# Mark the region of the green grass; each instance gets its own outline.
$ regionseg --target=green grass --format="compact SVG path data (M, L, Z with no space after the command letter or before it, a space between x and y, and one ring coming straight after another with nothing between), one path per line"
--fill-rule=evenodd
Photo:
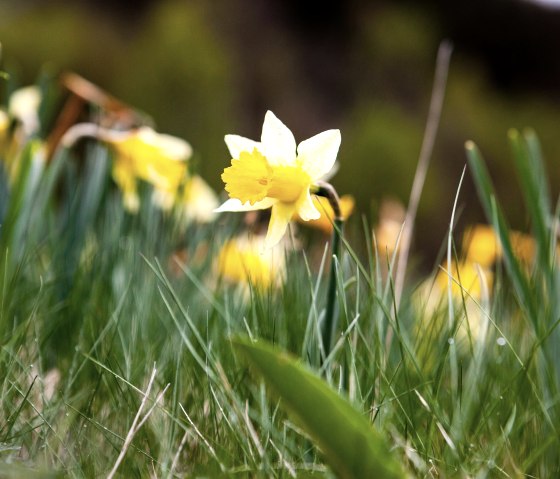
M319 369L320 324L325 313L328 253L322 261L311 260L329 252L317 235L309 237L302 250L289 253L286 281L277 289L244 291L228 284L216 275L214 259L220 246L239 229L239 218L232 214L211 225L183 224L150 204L148 187L143 191L141 211L135 217L126 212L108 172L111 158L105 147L89 142L83 153L61 151L37 174L38 148L31 142L24 151L19 176L12 181L0 169L0 477L105 477L115 466L140 408L147 419L129 440L117 477L332 477L329 460L317 446L328 444L328 435L347 434L343 422L339 430L324 431L292 413L295 407L271 381L254 375L229 338L236 336L256 337L290 353L317 373L371 425L409 477L554 477L560 474L560 330L560 280L556 253L558 213L553 208L535 135L510 134L521 193L529 215L537 253L534 266L521 265L509 244L507 224L477 148L468 144L469 165L490 223L494 223L504 245L504 262L497 265L495 283L489 299L475 302L468 297L430 308L419 300L423 290L410 280L399 309L394 304L391 259L376 255L367 243L370 231L346 239L336 268L340 334L332 353ZM179 267L171 257L181 247L191 259ZM474 328L465 336L458 333L464 324ZM486 335L474 334L475 324L487 330ZM318 398L317 411L330 411ZM153 373L148 399L142 402Z

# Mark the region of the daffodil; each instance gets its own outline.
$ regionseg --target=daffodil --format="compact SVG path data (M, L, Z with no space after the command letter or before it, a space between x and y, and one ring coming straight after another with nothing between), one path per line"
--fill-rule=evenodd
M40 125L39 120L39 107L42 100L42 96L39 88L35 86L28 86L16 90L10 95L8 107L9 114L18 120L22 125L24 136L26 137L30 136L39 130Z
M436 278L436 283L439 287L441 291L446 291L449 285L449 280L451 275L451 291L453 296L461 301L463 297L470 297L476 300L480 300L483 291L485 287L491 289L493 281L493 275L492 271L477 264L471 261L461 261L458 265L454 264L452 269L448 269L446 264L444 267L446 271L440 271Z
M488 225L478 225L468 229L463 238L463 249L466 250L466 258L479 264L485 267L489 267L497 261L501 260L503 256L503 248L499 237L492 226ZM534 238L526 234L516 231L510 231L509 236L511 247L514 254L521 263L528 265L532 264L536 255L536 244Z
M382 201L379 211L379 221L374 233L375 244L377 245L378 254L382 260L380 264L385 265L387 257L391 257L395 251L399 248L399 240L405 219L406 213L404 205L399 200L387 198Z
M148 127L143 127L129 131L119 131L106 129L89 123L75 125L69 129L62 139L62 145L68 147L84 136L92 136L105 142L113 148L115 156L112 168L112 175L117 185L123 193L125 208L133 213L139 209L138 180L146 181L154 187L153 197L154 202L164 209L170 209L178 198L180 187L187 177L187 161L192 154L192 148L185 140L172 136L158 133Z
M489 298L493 280L493 272L470 261L462 261L449 268L446 263L434 278L429 278L420 284L413 297L413 303L418 310L415 336L420 339L417 346L419 355L428 370L435 359L432 345L435 338L442 336L449 340L449 334L453 333L460 354L468 352L467 346L473 341L484 342L488 329L488 318ZM457 329L449 330L448 295L449 291L452 297Z
M219 253L217 262L218 266L218 274L227 281L244 286L252 285L259 288L268 288L276 281L281 280L285 272L285 251L281 249L270 249L263 251L264 241L263 236L250 236L248 237L239 237L228 241L223 247Z
M315 196L311 197L316 208L317 208L321 215L318 219L310 220L306 223L310 226L318 229L327 234L332 233L333 229L334 216L334 211L328 199L324 197ZM339 205L343 221L346 220L352 213L355 205L355 201L352 195L344 195L339 198ZM295 219L301 219L297 215Z
M479 264L484 267L491 267L495 262L501 258L502 254L502 250L500 241L493 228L489 225L478 225L467 229L463 237L463 243L462 247L466 254L466 258L471 261Z
M313 202L311 195L318 183L328 176L335 163L341 141L340 130L329 130L318 134L302 142L296 147L296 142L292 132L269 110L265 116L260 143L237 135L225 135L225 141L232 158L230 166L223 171L222 178L230 198L218 208L215 212L234 211L239 212L272 208L270 221L264 248L271 248L281 240L292 217L297 214L304 221L320 219L321 214Z
M192 155L192 149L186 141L172 136L158 133L147 127L142 127L123 137L107 137L106 141L115 149L116 155L113 171L113 177L124 193L125 197L125 203L132 206L136 203L136 177L154 186L154 201L165 210L171 208L176 198L177 192L187 173L187 167L186 160Z

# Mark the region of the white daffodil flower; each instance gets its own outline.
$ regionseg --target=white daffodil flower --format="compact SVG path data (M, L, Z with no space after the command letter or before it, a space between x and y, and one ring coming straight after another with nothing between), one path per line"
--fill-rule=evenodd
M265 243L265 248L271 248L281 240L292 217L296 214L305 221L318 219L321 215L312 200L311 194L314 187L328 176L335 164L341 141L340 130L329 130L318 134L300 143L297 147L293 133L269 110L265 116L260 143L237 135L225 135L225 141L232 157L231 166L223 170L222 179L231 198L214 211L219 212L230 211L239 212L272 208L271 217Z
M29 86L18 89L10 95L8 110L11 116L17 118L23 126L23 130L26 137L30 136L39 130L40 124L38 111L42 100L42 96L39 88L35 86Z

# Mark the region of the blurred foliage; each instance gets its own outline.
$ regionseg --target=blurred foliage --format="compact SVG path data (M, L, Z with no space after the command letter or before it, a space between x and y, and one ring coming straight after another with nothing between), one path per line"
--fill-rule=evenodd
M16 83L26 84L34 82L40 68L74 70L118 97L153 116L159 130L188 139L195 146L195 152L206 161L200 163L200 170L208 177L219 181L216 171L224 156L223 133L232 124L231 117L233 92L231 71L224 43L217 40L200 5L177 2L167 2L154 6L153 12L133 28L110 21L107 16L72 6L57 4L47 4L23 11L11 10L6 6L0 8L0 36L5 54L4 64ZM213 160L214 168L208 168L207 159Z
M294 128L297 140L328 128L342 128L341 170L334 182L340 192L355 194L359 210L376 218L376 206L384 196L394 196L407 203L426 121L437 46L442 37L441 19L425 5L392 2L369 4L357 2L351 11L350 28L332 29L326 32L313 28L304 34L278 12L278 5L249 6L241 0L221 2L153 2L148 10L125 20L68 3L23 4L28 8L0 5L0 37L4 53L4 67L12 73L12 82L32 83L47 59L52 68L73 69L129 103L152 115L160 131L178 135L192 143L200 171L213 187L221 187L219 172L229 162L222 135L233 131L257 139L264 110L270 108ZM466 160L463 150L464 141L472 137L485 150L498 193L503 199L514 226L522 229L527 225L517 196L510 187L511 167L502 139L509 128L533 127L542 135L545 158L551 166L560 153L560 140L556 132L560 117L560 106L536 93L510 94L494 89L481 65L459 44L453 56L441 125L417 220L426 231L417 247L424 251L436 251L447 227L458 181ZM482 213L474 200L474 187L467 176L458 206L471 222L482 219ZM550 167L552 185L558 184L558 170Z

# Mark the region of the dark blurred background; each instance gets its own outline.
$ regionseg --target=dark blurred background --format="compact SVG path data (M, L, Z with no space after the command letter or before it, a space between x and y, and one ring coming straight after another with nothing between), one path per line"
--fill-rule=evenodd
M217 189L221 189L220 172L230 161L222 136L230 132L258 139L265 112L269 108L292 129L298 142L328 128L341 128L343 141L340 156L340 170L333 182L340 192L355 194L360 211L374 222L382 198L391 197L407 202L419 152L427 114L437 48L443 38L452 40L454 47L441 126L420 207L415 248L420 257L431 259L445 236L460 175L465 163L464 142L471 138L482 148L513 226L526 231L528 224L514 176L506 136L508 128L534 127L542 141L555 197L559 193L560 168L560 10L520 0L335 1L260 0L124 1L96 0L68 1L17 1L0 3L0 39L3 49L2 67L10 72L12 85L33 83L43 71L73 70L152 116L159 131L181 136L193 144L200 173ZM460 198L461 225L484 219L468 174Z

